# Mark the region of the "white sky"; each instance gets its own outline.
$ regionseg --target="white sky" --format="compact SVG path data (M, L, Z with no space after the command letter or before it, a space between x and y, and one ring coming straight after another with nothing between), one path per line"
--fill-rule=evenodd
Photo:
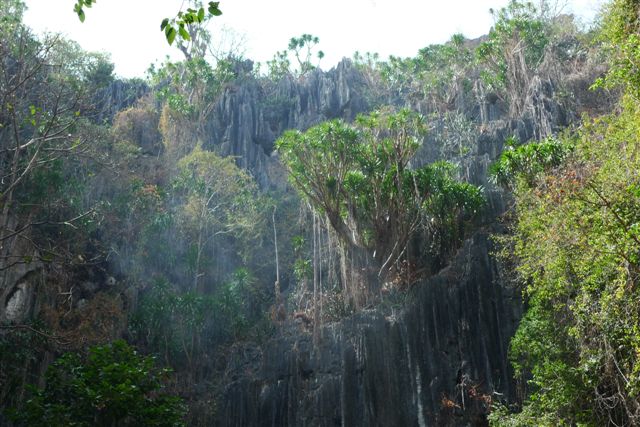
M265 0L221 0L220 5L223 15L213 20L212 29L214 33L222 27L230 28L246 37L246 57L261 62L271 59L276 51L285 49L291 37L309 33L320 38L319 48L326 53L320 67L327 69L335 65L343 56L351 57L354 52L378 52L383 59L392 54L398 56L414 56L420 48L433 43L441 43L449 39L452 34L460 32L470 39L487 33L492 23L489 8L498 8L507 4L507 0ZM170 54L180 57L176 49L168 46L159 26L164 17L173 17L183 4L183 0L98 0L96 5L86 11L86 22L81 24L72 10L75 0L25 0L28 8L24 22L37 32L60 32L79 43L85 50L109 52L116 67L115 72L122 77L142 77L150 64ZM567 10L588 20L592 18L603 0L565 0L568 4Z

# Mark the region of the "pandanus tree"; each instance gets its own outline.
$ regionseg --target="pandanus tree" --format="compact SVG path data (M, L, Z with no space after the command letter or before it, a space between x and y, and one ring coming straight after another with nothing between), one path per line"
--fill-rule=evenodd
M427 129L423 117L407 109L397 112L381 111L359 116L353 124L338 120L322 123L305 132L289 131L275 143L281 158L288 170L291 182L318 214L322 215L338 237L343 251L342 262L347 263L346 257L350 255L351 275L346 278L343 265L343 280L345 286L355 286L365 290L364 294L379 281L398 271L402 260L417 262L414 241L419 235L443 248L443 244L453 244L453 231L463 218L478 211L482 203L481 189L455 179L455 167L445 161L413 169L410 162L420 145ZM362 297L347 289L355 306L362 302ZM362 277L361 271L369 272Z

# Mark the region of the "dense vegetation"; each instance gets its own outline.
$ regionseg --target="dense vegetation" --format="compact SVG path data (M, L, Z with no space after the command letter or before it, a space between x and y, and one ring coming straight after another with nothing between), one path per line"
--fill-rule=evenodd
M348 267L344 256L342 271L350 276L343 278L349 299L357 306L361 306L380 277L384 280L393 273L408 275L397 279L408 284L413 281L412 274L418 277L433 267L429 262L449 254L451 246L455 248L464 234L464 220L468 220L481 208L483 200L480 189L470 184L457 181L454 177L454 165L446 162L436 163L419 168L410 168L409 163L418 148L425 129L424 118L406 109L397 113L379 112L357 117L353 126L340 121L325 122L304 132L289 131L275 143L288 170L291 181L318 213L324 216L339 239L342 252L365 252L359 263ZM416 242L429 249L422 252L414 247ZM416 271L407 271L408 266L413 266ZM370 271L360 278L355 275Z
M121 339L108 345L91 347L84 360L75 353L67 353L54 362L47 371L45 389L36 390L23 409L10 414L18 426L114 426L165 426L170 427L180 425L185 408L180 398L162 392L162 382L168 371L155 368L153 359L139 355Z
M619 0L609 5L602 32L607 51L612 54L611 68L604 81L609 86L622 84L626 93L616 112L594 119L586 118L580 129L553 140L511 148L503 153L494 169L495 178L513 186L516 199L513 215L513 235L505 239L506 251L513 251L529 308L511 344L511 358L527 394L521 413L509 416L503 408L491 416L497 425L637 425L640 421L639 357L640 351L638 337L640 296L638 292L640 240L639 227L640 198L638 175L638 157L640 130L637 74L629 70L638 65L634 55L637 35L638 5L635 1Z
M326 121L292 121L295 100L283 99L283 89L319 78L320 39L307 33L291 39L287 49L276 53L263 72L237 50L216 51L206 27L195 25L221 13L215 1L207 9L191 8L162 24L165 36L185 58L151 66L147 80L117 80L108 56L82 51L77 44L58 36L36 36L22 22L24 6L20 0L0 0L0 283L20 282L2 303L6 305L31 291L38 297L27 317L18 303L0 312L8 321L0 325L0 424L8 413L17 425L209 425L215 417L215 401L230 353L237 342L261 343L293 316L312 326L316 340L321 325L373 306L440 271L474 229L494 220L484 210L500 190L484 180L485 170L473 174L481 139L494 119L515 123L527 114L537 143L512 137L485 152L503 153L492 167L494 183L513 193L515 202L505 217L510 233L499 237L505 259L514 264L528 310L509 349L523 399L520 403L493 401L491 419L496 425L637 425L640 421L638 257L640 253L638 153L640 103L638 1L616 0L605 9L598 33L581 31L571 17L515 0L493 13L494 25L487 37L473 42L455 34L447 43L423 47L415 57L381 59L375 54L353 55L366 112ZM246 159L235 157L210 138L217 107L246 86L256 90L266 123L280 139L261 148L286 169L292 192L285 181L258 184ZM554 105L561 105L567 116L553 124L539 111L552 101L531 98L542 86L553 87ZM584 113L603 116L583 119L581 127L560 132L560 128ZM93 1L82 0L75 7L80 18ZM624 96L612 113L608 102L624 91ZM281 123L295 123L303 129L282 132ZM612 58L604 78L604 57ZM597 97L583 89L593 84Z
M176 383L171 374L150 378L126 377L133 371L151 375L151 359L137 357L132 349L118 347L118 353L97 368L90 365L107 347L98 347L124 336L145 353L185 374L171 392L184 394L188 384L208 369L219 347L251 334L262 338L271 331L267 319L272 281L257 282L255 276L269 277L274 269L260 254L269 230L267 221L273 201L258 189L250 173L239 168L232 158L201 149L202 129L194 124L205 119L215 99L234 76L225 61L214 67L198 56L178 63L166 63L152 74L160 88L145 97L139 94L149 91L147 84L136 81L116 82L124 90L125 108L110 117L108 101L114 81L113 66L105 55L83 52L75 43L58 36L37 37L21 22L24 5L19 1L0 1L0 76L0 168L3 177L0 186L0 270L3 282L17 279L14 272L26 272L26 282L7 296L7 322L1 328L0 398L3 408L16 407L26 426L40 419L42 425L96 425L139 425L143 417L149 425L172 425L183 418L182 405L172 397L153 407L161 383ZM122 384L141 393L117 404L103 393L101 368L121 376ZM10 306L9 301L32 291L37 286L40 301L32 319L20 317L24 305ZM31 390L27 384L39 384L44 361L68 351L53 367L42 391ZM69 406L58 398L86 400L86 405ZM198 46L191 45L185 55L196 56ZM207 35L196 31L193 38Z

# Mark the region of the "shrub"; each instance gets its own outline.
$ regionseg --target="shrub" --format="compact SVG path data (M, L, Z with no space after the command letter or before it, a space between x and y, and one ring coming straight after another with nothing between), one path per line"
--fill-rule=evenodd
M163 379L169 372L165 369L157 369L152 358L140 355L124 341L118 340L108 345L91 347L86 358L74 353L67 353L54 362L47 371L45 388L34 390L34 395L20 412L14 412L13 418L17 425L34 427L65 426L174 426L183 425L182 419L185 411L181 399L163 392Z

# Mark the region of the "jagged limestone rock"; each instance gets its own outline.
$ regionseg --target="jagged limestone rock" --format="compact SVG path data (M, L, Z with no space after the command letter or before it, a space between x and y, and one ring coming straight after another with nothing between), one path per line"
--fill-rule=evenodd
M253 79L244 80L228 87L217 102L209 119L205 126L205 136L204 147L228 155L237 157L239 166L250 170L262 188L283 187L286 182L286 176L273 154L273 143L287 129L306 129L325 120L340 118L351 120L359 113L365 112L369 107L364 97L365 85L362 76L350 60L343 60L337 67L327 72L316 70L300 81L289 76L275 83L266 83Z
M317 348L310 333L292 322L260 350L254 346L236 349L224 379L224 392L218 404L218 426L406 426L471 424L482 419L495 392L504 398L515 398L515 387L507 356L508 344L523 310L516 291L505 285L496 261L490 256L493 246L488 232L478 232L464 245L449 267L436 276L426 279L411 292L405 309L390 307L364 311L340 322L323 326Z
M26 282L17 284L8 297L5 304L5 319L11 323L15 323L19 322L26 317L28 307L29 291Z

